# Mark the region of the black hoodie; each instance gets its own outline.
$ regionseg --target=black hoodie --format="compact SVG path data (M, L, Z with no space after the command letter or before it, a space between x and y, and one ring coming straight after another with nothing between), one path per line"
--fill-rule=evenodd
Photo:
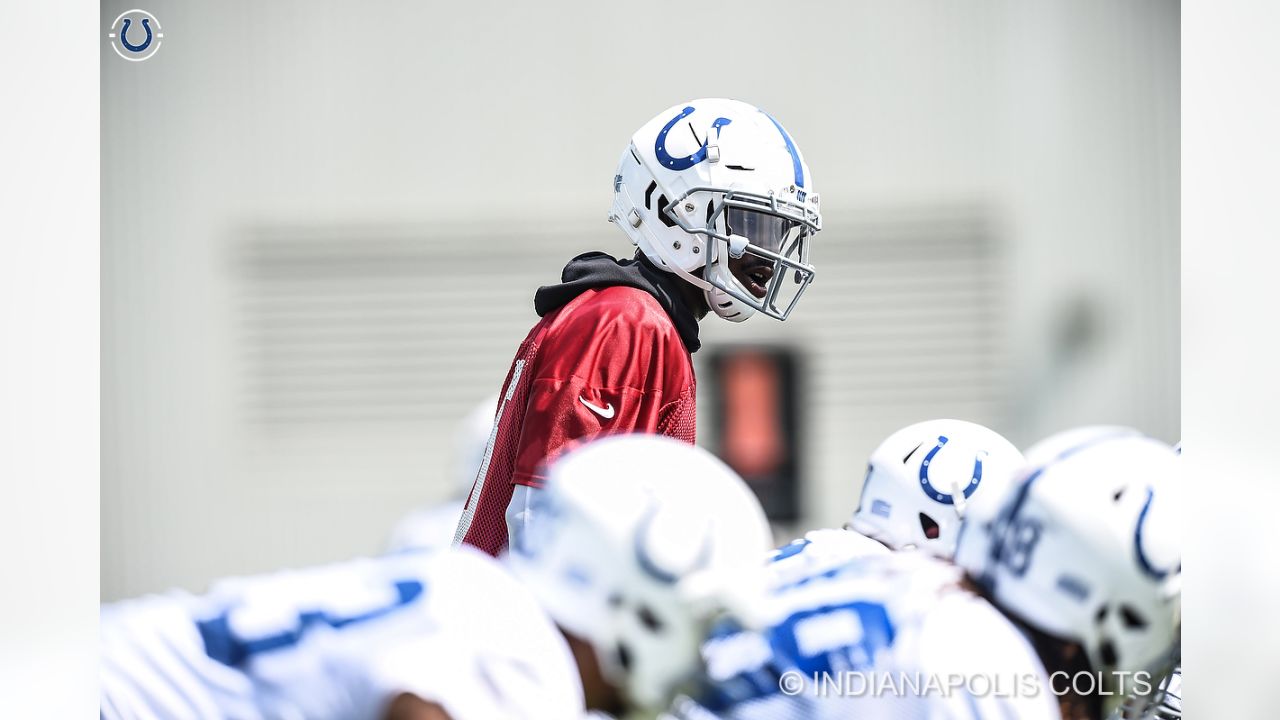
M602 287L623 286L636 288L651 294L669 315L687 351L693 353L700 348L698 319L682 298L676 283L684 282L671 273L658 268L641 254L635 259L617 259L603 252L588 252L574 258L562 269L561 284L540 287L535 293L534 302L536 312L541 317L556 310L587 290Z

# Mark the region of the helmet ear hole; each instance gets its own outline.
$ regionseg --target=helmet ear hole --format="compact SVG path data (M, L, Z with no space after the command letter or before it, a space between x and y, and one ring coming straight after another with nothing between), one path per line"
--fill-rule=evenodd
M666 212L669 202L665 195L659 195L658 202L657 213L660 220L665 227L674 227L675 223Z
M940 533L940 527L938 523L925 513L921 512L919 518L922 530L926 538L931 540L939 538Z

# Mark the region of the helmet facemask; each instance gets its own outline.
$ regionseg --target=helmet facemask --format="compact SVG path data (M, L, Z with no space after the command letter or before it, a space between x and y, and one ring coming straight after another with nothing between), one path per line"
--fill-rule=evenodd
M741 191L723 191L707 187L696 187L661 210L663 214L705 247L706 259L701 278L705 283L695 283L704 289L709 306L721 318L735 322L744 321L758 311L779 320L787 318L815 275L809 258L812 236L821 228L817 210L801 202ZM694 219L700 206L705 209L703 218Z

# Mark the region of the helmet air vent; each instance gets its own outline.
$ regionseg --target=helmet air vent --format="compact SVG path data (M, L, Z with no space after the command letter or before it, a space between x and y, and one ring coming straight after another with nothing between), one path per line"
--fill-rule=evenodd
M1144 629L1147 625L1146 621L1139 612L1127 605L1120 607L1120 614L1126 629L1135 630Z
M924 536L931 540L939 538L940 533L940 528L938 523L925 513L919 513L919 519Z

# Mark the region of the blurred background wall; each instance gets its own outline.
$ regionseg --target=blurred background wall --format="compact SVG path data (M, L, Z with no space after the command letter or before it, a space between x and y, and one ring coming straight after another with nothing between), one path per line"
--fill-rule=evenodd
M825 226L815 249L816 281L789 322L703 323L707 348L742 342L785 344L801 359L802 526L839 524L853 508L867 453L889 432L911 421L951 415L989 424L1022 446L1071 424L1127 423L1170 442L1179 438L1179 5L1170 1L738 3L567 3L252 2L149 2L167 34L161 51L146 63L124 63L103 41L102 160L102 599L180 586L199 590L213 577L376 552L403 512L454 492L446 468L455 424L475 402L498 389L516 346L533 322L532 293L581 250L631 253L622 233L606 223L613 170L631 132L655 113L687 98L728 95L760 105L782 120L805 154L822 195ZM106 0L102 26L135 4Z

